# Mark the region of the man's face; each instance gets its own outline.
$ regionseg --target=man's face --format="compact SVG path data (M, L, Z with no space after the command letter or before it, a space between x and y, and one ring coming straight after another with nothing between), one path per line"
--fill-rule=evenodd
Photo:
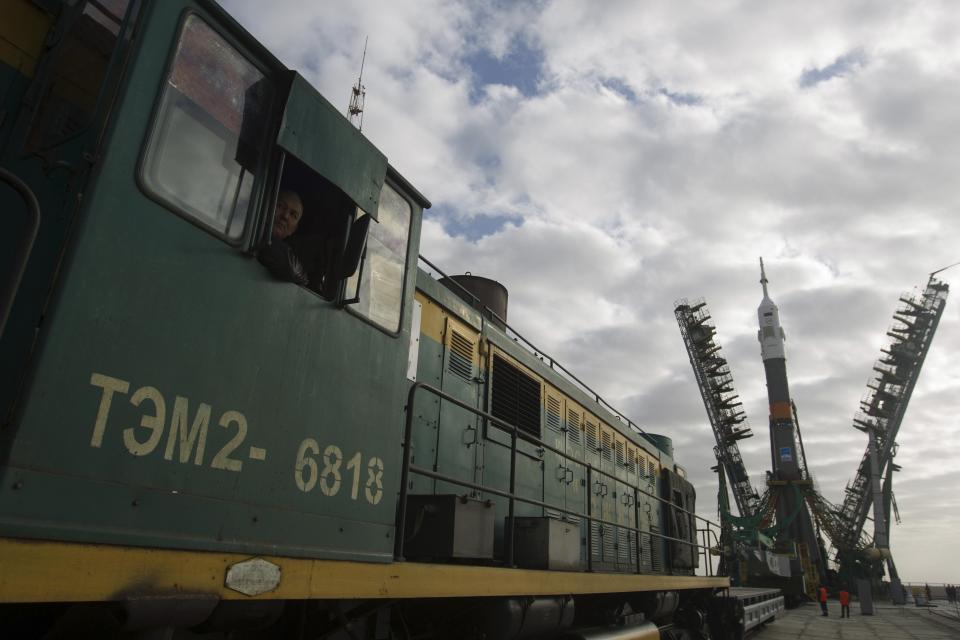
M284 239L292 235L296 230L303 213L303 206L301 201L297 194L287 191L283 191L278 196L273 227L273 236L280 239Z

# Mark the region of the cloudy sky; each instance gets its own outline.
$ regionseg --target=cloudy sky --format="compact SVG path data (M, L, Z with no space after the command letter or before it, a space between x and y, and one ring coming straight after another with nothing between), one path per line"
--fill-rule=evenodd
M358 71L365 36L370 39L363 79L368 91L363 131L434 204L425 221L421 253L451 273L470 271L500 280L510 289L510 322L648 430L669 434L698 488L701 513L715 517L716 480L712 473L712 437L674 317L674 300L706 297L755 434L741 449L756 486L769 466L766 393L756 334L756 308L761 298L757 257L762 255L787 336L787 364L811 469L826 498L839 503L865 449L866 437L850 425L901 294L925 283L930 272L960 259L960 5L944 0L767 2L539 1L531 2L226 0L226 7L260 40L344 110ZM894 527L892 546L903 580L960 583L960 555L954 548L960 525L960 449L956 421L960 411L960 302L950 300L900 433L895 492L903 523ZM960 285L960 266L942 277Z

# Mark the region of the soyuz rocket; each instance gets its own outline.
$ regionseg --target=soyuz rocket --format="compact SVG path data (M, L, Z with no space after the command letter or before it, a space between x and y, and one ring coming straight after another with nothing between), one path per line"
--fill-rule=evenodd
M809 483L809 478L803 478L797 448L796 427L788 385L784 344L785 335L780 323L779 309L769 296L762 257L760 263L763 298L758 308L758 335L765 372L769 404L769 423L772 465L769 479L771 493L777 494L777 521L781 528L778 540L780 551L792 554L791 571L794 576L802 574L803 570L799 557L792 553L793 543L804 543L810 563L817 568L819 580L825 579L827 567L806 505L790 485Z
M785 335L780 323L778 306L770 299L767 287L768 283L761 258L761 283L763 290L763 298L758 308L758 334L765 371L770 413L770 434L773 478L777 480L800 480L801 476L796 446L795 428L787 378L784 344Z

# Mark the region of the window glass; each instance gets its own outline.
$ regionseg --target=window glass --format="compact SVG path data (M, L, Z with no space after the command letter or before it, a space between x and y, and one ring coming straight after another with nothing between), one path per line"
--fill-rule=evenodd
M68 142L87 131L93 121L98 103L106 103L116 86L119 74L114 73L108 86L107 72L110 60L117 46L120 29L128 4L128 0L105 0L104 2L84 4L73 20L60 42L56 46L56 55L47 72L47 79L25 145L25 151L33 153L43 153Z
M148 187L173 206L215 231L235 240L242 234L259 160L271 92L264 75L196 15L187 17L166 83L148 144L143 177Z
M410 204L393 189L385 184L380 195L377 221L373 222L370 227L362 270L350 278L347 284L347 291L355 293L359 300L354 308L379 326L392 331L398 330L402 305L403 285L411 215Z

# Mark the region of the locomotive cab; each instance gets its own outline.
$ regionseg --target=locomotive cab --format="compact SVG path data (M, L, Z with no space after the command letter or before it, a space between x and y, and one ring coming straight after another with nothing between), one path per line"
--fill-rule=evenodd
M254 552L387 562L392 558L403 409L421 211L430 203L387 163L387 159L302 77L287 69L215 4L201 1L45 3L18 0L16 10L70 34L107 20L116 46L102 50L104 71L79 157L93 165L83 172L54 171L43 164L75 158L66 146L52 146L44 156L24 154L31 124L47 103L20 102L21 114L4 120L4 164L39 198L42 221L2 336L5 414L0 451L0 536L20 538L105 542L134 546ZM271 239L275 203L281 189L297 190L307 209L299 232L317 244L312 286L278 281L254 258ZM24 95L68 95L63 74L44 72L71 51L44 51L44 29L32 45L37 73L19 77ZM14 192L2 192L13 208L24 209ZM20 37L13 24L3 37Z

